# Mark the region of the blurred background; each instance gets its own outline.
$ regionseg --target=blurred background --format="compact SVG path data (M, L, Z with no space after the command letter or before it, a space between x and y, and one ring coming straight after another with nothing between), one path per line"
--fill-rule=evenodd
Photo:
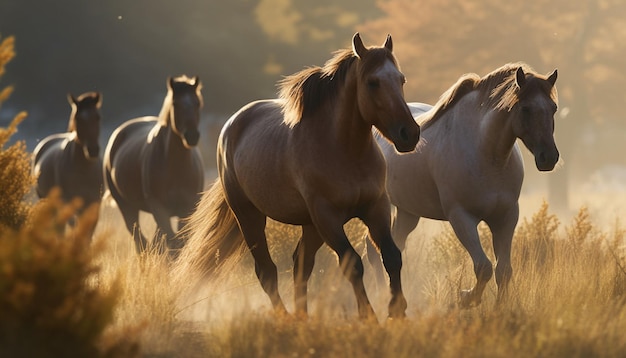
M568 211L580 205L599 205L616 216L622 205L616 199L626 195L626 123L622 108L626 100L626 79L623 69L626 47L626 2L619 0L537 0L530 2L505 2L490 0L411 1L407 0L229 0L132 0L80 1L0 0L0 38L15 36L17 57L8 64L0 86L14 86L14 94L0 109L0 126L6 126L17 112L26 110L29 114L14 138L25 140L30 151L45 135L65 131L71 110L65 95L94 91L103 92L103 145L116 126L133 117L158 114L166 93L166 77L183 74L201 76L204 97L202 145L205 165L209 171L214 167L215 140L225 119L251 100L276 97L276 81L307 66L322 65L335 50L349 46L352 34L359 30L366 45L381 45L387 34L393 35L394 49L408 82L405 88L406 100L432 103L464 73L475 72L482 76L508 62L524 61L544 75L558 67L559 111L556 116L556 139L564 161L553 173L538 173L527 150L524 195L548 200L552 208Z

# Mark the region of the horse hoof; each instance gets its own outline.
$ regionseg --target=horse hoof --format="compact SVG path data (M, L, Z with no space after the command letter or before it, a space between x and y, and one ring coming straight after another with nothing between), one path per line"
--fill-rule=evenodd
M386 325L384 326L396 326L401 325L407 322L406 316L398 317L396 317L388 316L384 324Z
M471 308L477 306L481 303L481 298L476 296L473 291L474 290L461 290L460 295L459 304L461 308L466 309Z

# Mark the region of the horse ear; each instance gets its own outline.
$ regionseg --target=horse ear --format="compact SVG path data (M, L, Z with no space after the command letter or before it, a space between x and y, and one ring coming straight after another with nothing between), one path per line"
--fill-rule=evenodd
M553 86L554 86L558 76L558 72L556 68L549 76L547 79L548 82Z
M359 33L357 31L353 37L352 41L353 49L354 54L358 57L361 58L366 54L367 50L363 43Z
M388 34L384 44L383 46L389 50L391 53L393 50L393 45L392 38L390 34Z
M96 92L95 96L97 101L96 106L97 108L101 108L102 102L102 94L100 92Z
M67 97L68 101L70 105L75 105L77 104L77 100L76 99L72 94L68 92Z
M193 79L194 83L193 84L194 88L197 88L200 83L200 81L199 76L195 75Z
M518 86L519 87L521 88L525 83L526 81L525 74L522 68L523 67L519 67L516 72L516 82Z

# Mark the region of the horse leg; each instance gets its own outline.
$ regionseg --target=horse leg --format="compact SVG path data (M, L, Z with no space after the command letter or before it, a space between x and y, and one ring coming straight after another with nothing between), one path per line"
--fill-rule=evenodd
M510 257L512 240L519 216L519 207L517 202L508 212L494 220L489 220L487 223L491 229L493 238L493 244L496 261L495 279L498 287L497 302L499 303L506 298L509 283L512 276L511 258Z
M261 212L241 193L231 185L224 182L225 191L228 203L239 223L240 228L247 245L255 261L255 270L257 277L260 282L262 287L270 299L275 311L279 313L286 313L287 311L279 294L278 285L278 277L277 268L271 257L267 244L267 239L265 234L266 220L266 216Z
M139 212L135 210L126 207L124 204L120 205L118 201L118 207L119 207L125 222L127 230L132 234L135 245L136 250L139 254L143 252L147 249L148 244L147 240L143 235L140 228L139 223Z
M327 245L337 253L340 266L344 275L351 283L357 302L360 319L375 319L376 316L367 296L363 281L364 267L360 256L354 249L350 243L343 229L343 224L341 217L334 208L332 204L323 200L318 200L314 205L310 206L310 212L315 226Z
M403 294L401 283L402 253L395 243L391 234L390 221L390 206L388 201L385 197L372 206L366 215L362 219L369 230L373 243L379 248L381 255L383 264L389 277L389 284L392 297L388 307L388 314L390 318L404 318L407 306L407 302Z
M450 213L448 216L449 221L458 239L468 252L473 262L474 270L477 281L473 289L461 291L460 307L467 308L481 303L482 294L486 285L493 275L493 269L492 264L486 255L481 245L477 229L478 220L472 217L463 210L457 210Z
M324 242L314 226L307 225L302 227L303 232L301 237L293 254L294 268L294 293L296 312L305 316L307 315L307 283L311 275L314 266L315 256L318 250Z
M147 247L147 240L142 234L139 225L139 211L135 209L125 201L121 195L117 190L108 170L105 173L105 179L111 195L115 201L121 213L128 231L133 237L137 254L144 252Z
M175 235L171 223L171 215L167 208L159 202L155 200L150 200L147 202L157 226L157 232L152 245L157 247L158 252L161 254L165 251L165 246L171 248L175 244L171 241L175 240Z
M415 229L418 224L420 217L407 212L399 208L396 208L396 213L393 217L392 227L391 231L394 242L402 253L404 251L408 235ZM377 282L381 283L385 281L380 253L378 248L376 248L370 240L367 240L367 257L374 270L375 277Z

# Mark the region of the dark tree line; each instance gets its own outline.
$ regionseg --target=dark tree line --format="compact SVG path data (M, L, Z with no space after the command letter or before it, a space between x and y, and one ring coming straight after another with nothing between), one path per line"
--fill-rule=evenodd
M34 145L34 137L63 130L70 113L65 94L97 90L103 93L103 122L111 129L123 121L137 116L158 114L166 89L166 77L180 74L199 75L202 81L207 117L223 119L249 101L276 96L275 84L281 77L311 65L321 65L335 49L348 45L356 25L379 14L374 2L349 0L308 2L304 0L283 1L261 0L206 1L186 0L117 0L99 1L65 0L53 1L21 0L0 2L0 36L15 36L17 56L8 68L2 83L14 85L16 91L0 112L0 124L6 125L16 110L27 110L30 116L20 127L19 135L26 136L29 147ZM269 30L276 25L280 33L290 33L293 41L289 42Z

